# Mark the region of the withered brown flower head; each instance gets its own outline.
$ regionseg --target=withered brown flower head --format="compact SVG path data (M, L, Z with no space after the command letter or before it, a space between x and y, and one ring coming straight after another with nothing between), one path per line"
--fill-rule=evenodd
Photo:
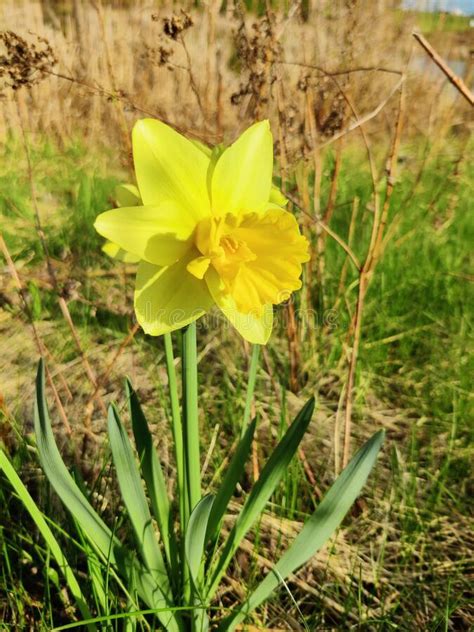
M174 14L170 17L163 18L163 34L173 40L177 40L178 36L183 32L193 26L194 23L190 14L185 11L182 8L180 14Z
M44 73L50 72L57 62L56 56L49 42L44 37L36 36L36 42L29 43L19 35L11 31L1 31L0 36L0 95L6 87L16 91L22 86L31 86L41 81L44 77Z

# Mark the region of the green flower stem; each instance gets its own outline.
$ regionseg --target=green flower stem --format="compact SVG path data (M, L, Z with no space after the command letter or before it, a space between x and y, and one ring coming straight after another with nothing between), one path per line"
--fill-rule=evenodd
M200 465L199 432L198 412L197 371L196 326L195 321L183 329L182 348L183 428L187 496L186 494L187 508L187 520L182 526L184 538L188 527L189 516L201 498ZM186 604L194 604L196 596L191 584L188 565L183 550L184 576L184 599ZM193 632L197 632L197 621L194 612L190 622Z
M176 374L174 360L172 337L170 333L166 333L164 337L167 372L171 405L172 421L172 430L175 449L175 453L177 473L177 482L179 502L180 518L180 522L183 529L189 516L187 509L188 505L186 498L186 481L183 437L183 433Z
M185 603L188 603L190 598L190 582L189 571L184 552L185 532L187 522L189 518L189 508L187 488L186 465L183 437L183 431L174 359L172 337L170 333L164 334L165 351L172 416L172 430L175 449L175 454L177 473L177 487L180 518L181 540L182 589Z
M200 465L199 432L198 414L197 371L196 328L195 321L183 329L183 360L182 364L183 384L183 403L184 433L189 510L190 514L201 498Z
M253 345L249 371L246 398L243 421L241 429L241 438L244 435L250 421L252 401L253 401L254 392L260 352L260 345L256 344Z

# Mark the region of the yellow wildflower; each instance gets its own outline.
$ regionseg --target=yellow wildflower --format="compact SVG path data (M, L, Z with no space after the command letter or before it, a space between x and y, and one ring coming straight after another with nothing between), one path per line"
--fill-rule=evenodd
M112 243L104 247L114 257L114 249L121 249L140 261L136 278L135 307L137 318L146 333L156 336L182 327L204 315L215 303L244 338L254 343L265 344L272 330L273 306L287 299L293 291L300 288L301 264L308 260L308 242L301 234L294 216L279 206L286 200L272 185L273 145L268 120L250 126L228 149L216 148L213 152L200 144L189 140L158 120L146 119L137 122L133 131L133 151L138 190L134 204L102 213L96 220L95 229Z

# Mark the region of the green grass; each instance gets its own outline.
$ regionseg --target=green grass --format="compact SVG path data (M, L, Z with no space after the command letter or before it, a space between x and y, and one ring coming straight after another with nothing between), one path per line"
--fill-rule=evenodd
M412 13L415 18L417 26L423 33L428 34L439 31L444 32L468 32L470 28L470 17L463 15L457 15L453 13L447 13L435 11L418 11L414 12L402 12L405 13Z
M469 597L469 570L472 566L472 396L471 392L473 295L469 264L474 228L470 210L474 181L466 162L455 177L456 140L449 151L432 159L416 183L419 156L407 146L392 202L391 215L397 224L367 296L357 377L354 445L358 445L376 428L385 425L389 434L383 457L364 494L368 507L359 507L345 522L344 543L336 546L344 572L323 561L312 570L312 593L293 581L274 598L259 619L268 627L301 626L305 629L424 630L468 630L474 619ZM132 322L131 297L134 278L102 254L92 223L97 213L113 205L113 189L127 174L116 155L93 152L79 143L60 149L46 141L35 144L32 153L35 182L47 239L62 285L69 288L68 303L82 342L96 365L103 367ZM45 279L44 260L36 233L22 146L10 138L0 154L0 216L3 235L30 293L33 316L46 333L50 349L63 366L76 403L66 403L74 422L75 449L62 437L62 449L109 525L116 519L120 536L127 533L122 510L114 501L109 454L105 446L91 444L79 459L83 406L90 391L53 292ZM57 568L38 533L5 479L0 476L0 608L4 615L3 629L45 629L75 620ZM316 389L324 419L314 423L304 447L318 485L324 492L333 478L332 436L334 419L328 415L335 410L345 369L341 361L350 318L344 299L337 304L339 276L346 255L335 242L327 240L323 293L312 278L312 296L324 297L312 305L322 316L337 303L335 327L318 327L313 341L302 340L301 351L306 378L302 398ZM200 331L200 350L210 343L200 365L202 446L207 447L218 422L219 436L204 479L209 484L238 435L245 402L247 364L239 341L227 331L217 346L211 321ZM31 394L16 390L11 381L3 394L10 412L0 412L0 434L20 476L46 515L84 589L91 589L85 543L72 541L73 526L39 471L31 435ZM256 405L262 419L257 448L261 463L293 416L294 399L286 390L289 371L283 327L279 325L268 349L277 389L262 369L257 372ZM123 370L136 372L147 412L161 438L169 427L169 408L164 377L163 342L137 334ZM353 249L363 259L370 229L370 178L357 153L346 153L331 227L345 239L348 232L351 200L356 194L361 202ZM299 460L293 461L268 508L276 524L289 525L285 520L302 521L319 502ZM254 553L243 552L232 572L245 593L259 578L258 554L274 560L275 550L286 546L286 537L263 519L254 537ZM20 327L24 337L32 336L5 270L0 285L1 371L6 373L13 331ZM89 606L101 615L122 612L127 603L113 578L109 578L107 611L94 591ZM36 354L33 348L14 369L33 378ZM115 372L106 391L122 403ZM243 595L232 591L222 599L227 607ZM248 491L253 471L249 467L240 495ZM353 310L356 288L346 291L348 304ZM332 157L328 155L324 174L330 174ZM325 176L323 208L330 184ZM165 460L169 451L162 441L161 450ZM346 287L355 279L350 270ZM109 629L123 629L112 622Z

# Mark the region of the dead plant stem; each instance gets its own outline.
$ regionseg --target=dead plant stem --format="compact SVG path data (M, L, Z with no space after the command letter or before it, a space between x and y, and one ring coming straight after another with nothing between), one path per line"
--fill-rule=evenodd
M31 199L34 212L36 229L44 254L51 284L57 296L59 306L65 320L69 328L75 344L81 358L87 376L94 388L97 386L96 378L85 353L65 299L58 281L49 253L44 231L41 220L38 204L30 153L21 109L17 99L18 112L25 154L27 162L27 168ZM96 400L103 413L106 414L106 408L99 393L97 393Z

